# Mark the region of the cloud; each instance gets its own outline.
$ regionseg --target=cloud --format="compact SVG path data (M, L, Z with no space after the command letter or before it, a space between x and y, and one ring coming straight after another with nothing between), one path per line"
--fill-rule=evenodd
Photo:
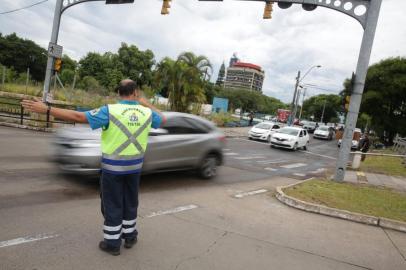
M272 20L262 20L263 3L247 1L203 2L185 0L174 0L168 16L160 16L161 1L155 0L144 1L136 0L133 5L112 5L106 6L99 2L91 2L75 6L65 12L62 19L59 42L67 53L77 59L92 51L99 52L116 51L122 42L133 44L144 50L151 49L158 60L166 56L175 57L183 51L191 51L209 57L214 67L213 81L222 62L228 63L229 58L236 51L242 61L251 62L259 65L264 69L266 78L263 89L264 93L287 102L291 102L295 80L298 70L302 70L302 76L312 65L322 65L323 68L312 70L304 81L327 89L340 91L343 82L355 69L363 31L359 23L347 16L329 9L319 7L313 12L303 11L300 5L293 5L291 9L281 10L275 6ZM371 59L371 64L384 58L406 54L406 28L401 27L406 21L402 11L406 9L406 1L385 0L382 5L382 9ZM54 1L50 1L45 4L26 10L7 15L0 15L0 32L6 34L15 32L19 35L33 40L46 47L50 37L54 5ZM34 0L3 0L1 10L8 10L35 2ZM313 88L311 94L328 93Z

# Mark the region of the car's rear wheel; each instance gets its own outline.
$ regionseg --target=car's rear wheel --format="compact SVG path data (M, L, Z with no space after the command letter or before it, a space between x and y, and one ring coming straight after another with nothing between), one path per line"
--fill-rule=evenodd
M201 178L206 179L210 179L216 176L217 174L217 169L218 159L215 155L211 154L209 154L203 159L199 168L198 169L198 173Z

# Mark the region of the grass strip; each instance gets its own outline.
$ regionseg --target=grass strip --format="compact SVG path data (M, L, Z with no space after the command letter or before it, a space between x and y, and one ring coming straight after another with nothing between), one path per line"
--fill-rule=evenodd
M292 197L308 202L319 204L330 207L373 216L387 218L406 222L406 193L399 192L388 188L346 183L339 183L328 180L314 179L316 180L307 181L298 185L284 189L285 194Z
M404 159L399 157L377 156L367 156L364 162L361 163L360 170L364 172L376 173L389 175L394 176L399 176L406 177L406 165L402 163Z

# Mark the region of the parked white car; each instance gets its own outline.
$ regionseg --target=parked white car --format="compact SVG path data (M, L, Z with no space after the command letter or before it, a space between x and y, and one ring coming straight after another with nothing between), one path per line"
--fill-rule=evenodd
M276 131L280 129L280 125L270 122L262 122L252 127L248 133L248 138L251 139L263 140L269 142L270 142L272 136Z
M273 135L271 138L271 147L280 147L295 150L302 147L305 151L306 150L310 140L308 132L305 129L296 127L284 127L279 130L275 133Z

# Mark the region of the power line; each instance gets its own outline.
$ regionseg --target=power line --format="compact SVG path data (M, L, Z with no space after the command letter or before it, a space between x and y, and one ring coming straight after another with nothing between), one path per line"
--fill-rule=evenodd
M49 0L44 0L40 1L30 5L16 9L3 12L0 12L0 15L2 15L16 12L22 10L26 9L39 5L48 1Z
M340 90L336 90L328 89L320 87L319 87L316 85L309 84L305 84L302 86L309 88L320 90L333 93L337 94L341 91Z

